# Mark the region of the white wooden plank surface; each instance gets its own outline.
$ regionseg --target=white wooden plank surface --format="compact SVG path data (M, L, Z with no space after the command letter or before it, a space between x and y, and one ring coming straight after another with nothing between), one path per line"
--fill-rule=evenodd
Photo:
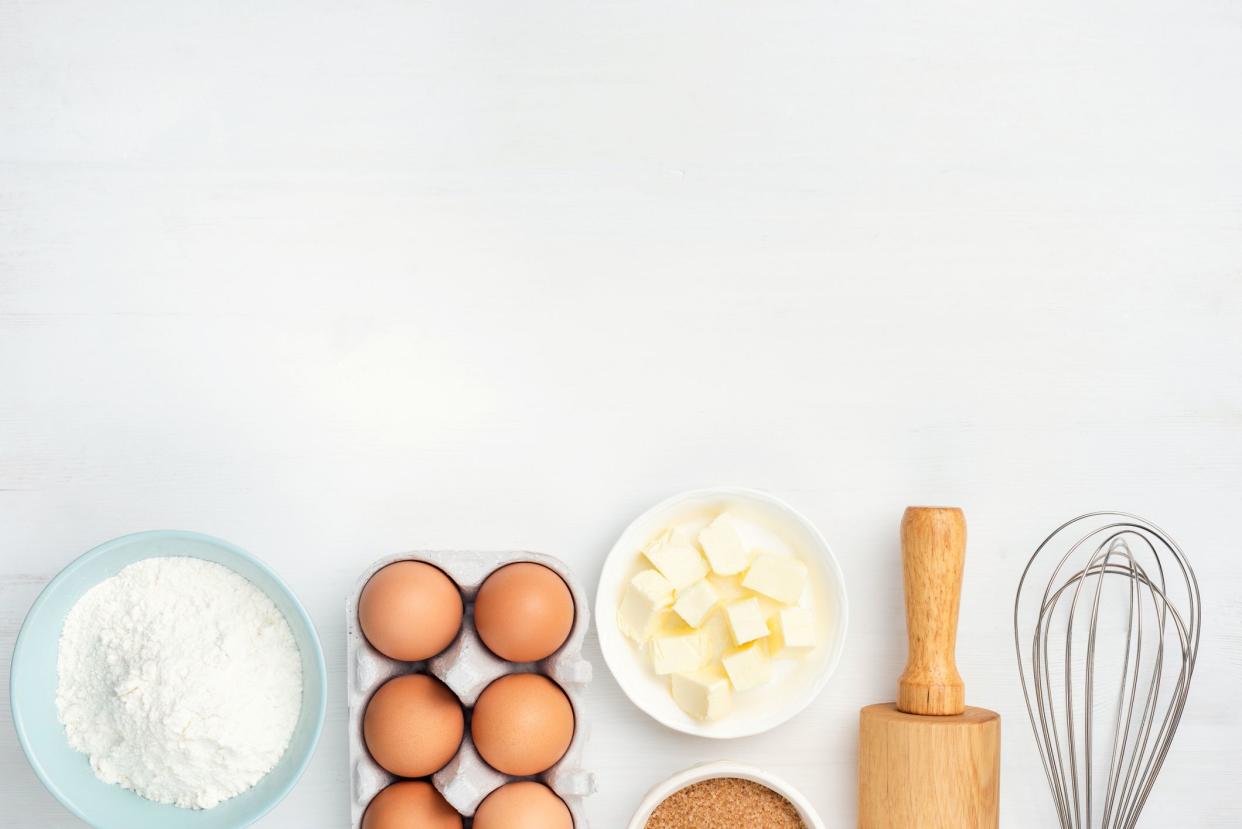
M673 490L714 483L750 484L785 496L819 522L841 556L855 607L848 652L831 687L806 715L766 736L720 745L663 732L625 702L602 666L592 694L590 759L602 786L588 808L597 829L617 829L649 785L693 761L733 757L777 771L802 786L833 827L852 824L856 709L891 694L903 655L895 532L901 508L916 501L962 503L972 524L960 654L972 701L1004 714L1003 825L1043 828L1052 817L1015 680L1007 626L1011 592L1029 547L1059 520L1092 508L1128 508L1165 524L1188 548L1203 580L1207 613L1201 662L1187 717L1143 826L1237 827L1238 689L1242 681L1242 583L1237 554L1242 452L1242 14L1231 0L828 3L567 2L31 2L0 0L0 644L6 652L38 588L78 552L123 532L156 527L198 528L237 541L277 566L304 599L320 627L334 682L326 734L306 779L262 827L341 827L346 821L341 603L357 571L374 556L418 545L527 546L563 556L592 584L609 543L633 514ZM76 825L38 785L15 744L6 699L0 722L0 824L22 828Z

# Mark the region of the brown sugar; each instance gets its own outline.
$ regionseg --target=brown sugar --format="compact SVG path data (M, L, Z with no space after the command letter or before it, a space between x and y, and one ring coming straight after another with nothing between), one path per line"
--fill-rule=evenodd
M672 794L658 805L646 822L645 829L806 829L794 806L780 794L756 782L737 778L722 777L705 780L686 787Z

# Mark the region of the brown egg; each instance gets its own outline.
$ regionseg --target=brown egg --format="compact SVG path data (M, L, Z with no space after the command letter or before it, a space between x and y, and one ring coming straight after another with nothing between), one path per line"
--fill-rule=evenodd
M371 756L383 767L397 776L414 778L432 774L447 764L457 752L464 734L464 714L461 704L448 687L435 678L419 674L397 676L381 686L368 703L364 716L364 739Z
M497 789L480 804L474 816L473 829L573 829L574 823L567 805L545 785L535 782L524 781L506 784Z
M363 816L362 829L463 829L463 819L430 783L418 781L402 781L389 786L383 790L372 800Z
M359 623L366 638L374 647L391 658L406 661L427 659L441 652L451 644L461 627L463 614L462 597L456 585L439 569L423 562L399 561L385 567L373 575L362 590L358 605Z
M475 624L481 638L488 648L503 659L515 662L527 662L539 660L551 655L565 642L573 625L575 612L572 594L563 579L549 568L528 561L505 566L491 574L480 587L475 604Z
M480 696L475 706L472 721L472 738L479 753L490 766L506 774L522 776L540 773L555 764L566 752L574 733L575 724L573 708L564 691L548 677L538 674L522 673L504 676L489 685Z

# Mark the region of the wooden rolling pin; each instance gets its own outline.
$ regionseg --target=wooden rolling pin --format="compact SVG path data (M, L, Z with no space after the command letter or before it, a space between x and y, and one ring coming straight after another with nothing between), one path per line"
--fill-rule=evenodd
M911 507L904 512L901 533L908 641L907 666L899 681L897 702L867 706L860 712L859 778L859 829L996 829L999 825L1000 718L993 711L965 706L964 685L955 663L955 645L966 536L965 518L959 508Z

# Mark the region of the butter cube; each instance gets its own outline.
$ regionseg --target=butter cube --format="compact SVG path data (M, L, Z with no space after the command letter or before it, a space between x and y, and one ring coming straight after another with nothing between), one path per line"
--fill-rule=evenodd
M701 579L685 589L677 593L676 600L673 605L673 609L690 627L700 627L704 619L718 602L718 596L709 582L705 579Z
M728 604L724 609L734 644L741 645L754 640L763 638L769 635L769 630L757 599L751 598Z
M709 660L715 660L719 658L734 646L732 635L728 621L725 613L719 612L710 615L705 621L700 628L705 640Z
M771 663L763 642L755 642L726 655L721 662L735 690L740 692L755 688L768 682L771 677Z
M685 633L657 636L651 640L650 647L655 672L660 675L695 672L704 667L708 661L706 642L701 632L695 630Z
M674 591L672 584L655 570L647 569L634 576L627 588L618 611L618 624L621 631L640 644L646 642L658 629L664 612L673 603Z
M671 682L672 694L679 707L691 716L700 720L716 720L727 714L732 706L732 692L728 679L719 667L714 667L691 673L672 675Z
M667 532L642 552L653 566L678 590L685 588L706 576L708 572L708 566L702 555L690 540L681 535Z
M735 575L745 570L749 564L751 557L745 549L730 513L722 513L698 534L698 540L713 572L720 575Z
M787 605L797 604L807 584L807 569L805 564L793 557L767 554L758 557L752 562L742 582L742 586Z
M814 615L811 608L793 607L781 610L769 623L771 632L770 645L770 655L775 658L791 658L803 656L816 646Z
M740 576L725 577L712 574L707 577L722 604L736 600L749 597L752 593L741 586L741 580Z
M761 612L766 622L770 623L782 610L787 608L788 606L762 595L755 595L759 603Z

